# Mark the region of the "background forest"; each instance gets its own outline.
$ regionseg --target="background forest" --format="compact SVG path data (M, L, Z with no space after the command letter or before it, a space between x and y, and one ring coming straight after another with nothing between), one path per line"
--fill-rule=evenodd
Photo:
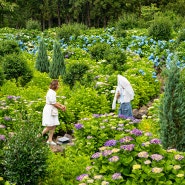
M60 26L63 24L74 23L74 22L81 23L89 27L104 27L109 26L115 23L120 17L128 16L136 21L134 26L141 27L147 27L147 21L152 20L153 16L156 11L166 12L169 11L174 12L176 16L185 17L184 8L184 0L160 0L162 1L154 0L100 0L58 0L26 0L28 1L20 0L13 1L9 0L0 0L0 27L26 28L26 26L29 27L28 22L33 20L38 22L39 26L38 28L43 30L49 28Z
M184 135L185 127L185 47L184 0L170 1L163 0L159 1L140 0L100 1L84 1L80 0L70 1L60 0L24 1L20 0L12 1L0 0L0 89L0 184L5 185L105 185L185 185L185 139ZM58 145L60 152L53 152L52 148L47 145L45 137L37 137L41 130L42 111L45 104L45 97L50 81L55 78L59 80L60 86L57 92L57 100L68 107L66 112L59 112L60 124L56 130L54 139L65 135L70 136L70 143ZM111 106L117 82L117 74L125 76L131 83L135 93L132 106L135 111L147 106L147 111L142 114L139 119L122 117L117 115L119 104L117 104L116 110L112 110Z

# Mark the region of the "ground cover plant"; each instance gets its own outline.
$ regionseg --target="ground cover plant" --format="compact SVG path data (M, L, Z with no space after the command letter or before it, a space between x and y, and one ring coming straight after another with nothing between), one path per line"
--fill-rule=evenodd
M168 67L173 58L175 51L183 49L183 42L177 43L175 39L166 41L160 40L156 40L151 37L147 36L147 30L130 30L120 37L116 34L116 29L114 27L99 30L93 29L65 39L58 39L65 63L66 73L59 76L60 88L58 92L58 99L67 106L67 111L58 113L61 121L61 125L57 127L56 134L71 133L75 139L74 146L67 146L65 152L62 156L48 153L47 159L47 163L42 162L48 166L46 170L47 176L40 179L39 184L94 184L145 184L185 184L184 179L184 153L176 151L176 149L164 150L158 138L159 134L158 99L145 118L139 124L137 119L126 119L116 116L118 108L114 111L111 110L111 105L113 98L118 74L121 74L129 79L135 92L135 97L132 103L133 108L139 108L148 103L151 99L159 98L161 87L163 84L161 80L161 72L164 67ZM16 132L17 125L28 121L34 124L38 129L38 134L41 129L42 110L45 103L45 94L51 80L47 71L42 73L36 70L35 63L37 59L40 40L42 38L45 43L47 51L49 63L52 63L53 49L53 45L56 40L55 33L55 29L48 30L43 33L39 31L34 31L22 30L18 32L14 29L6 28L0 30L0 38L5 40L17 42L21 51L21 55L26 61L33 73L32 79L25 84L16 83L16 79L7 80L3 80L0 89L0 99L1 103L0 112L0 131L1 137L0 160L5 161L3 157L6 148L9 144L10 137L9 133ZM15 180L5 175L7 172L4 165L0 173L2 183L10 181L11 185ZM183 52L176 53L177 57L176 63L179 67L183 67L184 63ZM98 48L106 49L102 45L107 47L104 55L99 55ZM24 180L28 182L31 178L31 175ZM111 60L117 60L116 64ZM25 140L26 136L21 139Z

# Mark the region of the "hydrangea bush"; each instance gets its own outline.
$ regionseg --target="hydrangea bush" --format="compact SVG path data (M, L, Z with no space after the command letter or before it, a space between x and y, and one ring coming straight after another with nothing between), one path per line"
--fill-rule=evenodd
M129 185L138 184L157 184L185 184L184 175L185 165L184 167L185 154L174 149L164 150L161 145L161 141L157 138L153 138L152 133L138 129L138 120L125 120L114 115L108 115L95 115L95 118L82 120L78 123L73 126L75 126L74 133L76 140L74 147L81 151L83 153L89 154L91 158L91 164L86 169L86 173L80 175L76 178L79 185L86 184L112 184L125 184Z

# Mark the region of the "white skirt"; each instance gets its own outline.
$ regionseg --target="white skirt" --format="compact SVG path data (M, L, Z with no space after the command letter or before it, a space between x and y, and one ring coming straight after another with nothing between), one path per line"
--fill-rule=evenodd
M51 113L53 106L48 104L47 103L44 107L42 117L42 126L51 126L60 125L58 117L58 115L52 115Z

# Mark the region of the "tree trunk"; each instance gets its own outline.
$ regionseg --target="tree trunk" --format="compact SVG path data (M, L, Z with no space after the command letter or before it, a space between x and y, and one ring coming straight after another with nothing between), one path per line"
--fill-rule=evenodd
M44 31L46 26L45 25L45 20L43 18L42 23L42 28Z
M87 11L87 24L90 28L91 24L90 13L90 3L88 1L87 5L87 9L86 7Z
M103 21L104 27L105 28L106 28L107 22L106 16L105 16Z
M57 6L57 10L58 24L59 28L61 25L61 20L60 16L61 12L60 11L61 5L60 0L59 0Z

